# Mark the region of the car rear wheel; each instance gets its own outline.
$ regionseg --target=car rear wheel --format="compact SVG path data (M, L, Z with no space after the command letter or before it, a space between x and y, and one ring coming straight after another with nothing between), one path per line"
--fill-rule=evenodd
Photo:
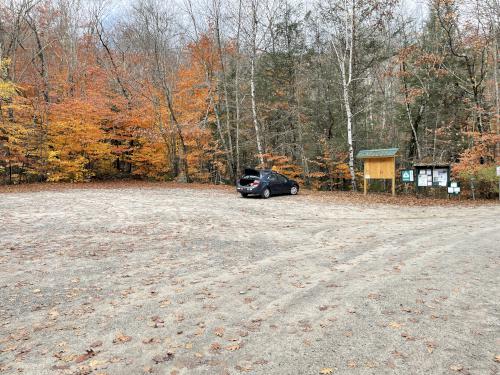
M292 187L290 193L292 195L297 195L298 193L299 188L297 187L299 186L295 185L293 186Z
M248 196L248 194L246 193L241 193L241 195L243 198L247 198Z
M271 196L271 192L270 192L269 188L265 188L261 194L261 196L265 199L269 198Z

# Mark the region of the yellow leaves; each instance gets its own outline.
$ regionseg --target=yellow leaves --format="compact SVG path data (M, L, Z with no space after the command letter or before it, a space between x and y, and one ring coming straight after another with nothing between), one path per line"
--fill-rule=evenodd
M326 375L333 374L334 371L333 368L324 368L319 371L319 373L322 375Z
M15 87L11 82L7 82L0 79L0 98L9 98L15 95L16 93Z
M400 329L403 325L403 324L396 322L392 321L394 322L390 322L388 326L391 328L396 329Z
M9 98L15 95L16 95L16 88L14 84L12 82L5 80L6 71L8 67L10 64L10 59L0 59L0 98Z

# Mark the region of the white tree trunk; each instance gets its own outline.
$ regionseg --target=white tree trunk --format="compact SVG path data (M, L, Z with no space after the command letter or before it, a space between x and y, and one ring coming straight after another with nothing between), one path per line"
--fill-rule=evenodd
M349 87L344 77L343 82L343 91L344 103L346 114L347 122L348 140L349 162L349 169L351 177L351 182L353 190L356 190L356 180L354 166L354 152L353 143L352 120L352 114L350 101L349 94Z
M251 78L250 76L251 94L252 112L254 127L255 127L257 148L259 160L262 166L264 165L263 152L257 115L256 103L255 92L255 65L256 55L257 21L257 5L254 0L252 3L252 43L251 66Z

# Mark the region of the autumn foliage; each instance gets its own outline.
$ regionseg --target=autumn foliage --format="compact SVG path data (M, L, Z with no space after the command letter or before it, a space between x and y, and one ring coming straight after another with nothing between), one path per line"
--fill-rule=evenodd
M394 17L393 1L377 3L376 7L353 1L348 10L341 1L318 2L318 10L304 15L300 6L286 1L232 9L232 2L212 2L206 12L153 1L132 1L125 14L116 14L101 1L84 6L71 0L35 2L26 0L0 3L0 183L11 184L35 182L76 182L111 179L174 180L180 182L233 183L244 167L272 168L316 190L355 189L362 176L362 162L353 157L361 149L396 147L400 149L399 167L406 168L417 162L452 164L454 179L461 180L464 191L492 197L498 189L493 172L499 161L498 27L486 9L457 0L431 0L427 5L428 12L420 30L409 29L410 19ZM351 60L335 54L348 37L353 40L341 49L354 52ZM351 31L339 25L351 16L357 29ZM340 11L353 14L339 18Z

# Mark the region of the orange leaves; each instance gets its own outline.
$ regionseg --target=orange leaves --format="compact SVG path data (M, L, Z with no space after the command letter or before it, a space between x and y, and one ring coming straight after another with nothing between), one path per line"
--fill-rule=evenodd
M119 332L116 336L114 340L113 341L114 344L119 344L128 342L132 340L132 337L128 336L121 332Z

